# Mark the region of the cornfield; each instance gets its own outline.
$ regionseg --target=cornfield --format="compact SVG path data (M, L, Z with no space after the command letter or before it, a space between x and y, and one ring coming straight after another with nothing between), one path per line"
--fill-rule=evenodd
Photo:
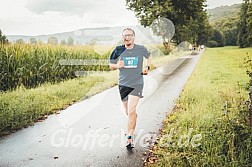
M93 60L108 59L109 52L103 55L98 54L94 51L94 47L90 46L59 46L41 45L19 44L10 44L8 45L0 44L0 91L12 90L21 85L25 86L27 88L32 88L46 82L54 83L69 79L76 78L75 71L105 71L109 70L108 66L99 64L95 65L83 64L72 64L64 65L60 64L60 60Z

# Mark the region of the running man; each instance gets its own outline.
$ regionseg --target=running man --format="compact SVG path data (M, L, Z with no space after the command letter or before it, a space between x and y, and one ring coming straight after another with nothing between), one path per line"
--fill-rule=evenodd
M115 48L110 57L110 69L113 70L119 69L119 90L121 98L125 111L128 116L128 132L127 143L126 148L134 148L133 141L133 135L136 125L137 116L136 112L136 108L140 98L142 98L143 85L144 85L143 75L147 75L149 71L151 63L150 53L144 46L140 45L134 43L135 35L134 29L129 28L123 29L122 36L124 44ZM143 62L144 56L147 60L146 65L143 70Z

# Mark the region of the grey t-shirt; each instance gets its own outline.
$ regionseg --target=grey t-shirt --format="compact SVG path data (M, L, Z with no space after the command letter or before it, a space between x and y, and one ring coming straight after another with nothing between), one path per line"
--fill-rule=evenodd
M130 87L134 87L136 85L143 84L143 75L141 75L143 66L143 57L148 58L149 58L150 54L150 53L144 46L135 44L133 49L127 49L126 50L125 45L117 46L112 53L110 57L110 63L115 64L116 64L119 59L123 60L124 62L124 68L120 68L119 79L119 85Z

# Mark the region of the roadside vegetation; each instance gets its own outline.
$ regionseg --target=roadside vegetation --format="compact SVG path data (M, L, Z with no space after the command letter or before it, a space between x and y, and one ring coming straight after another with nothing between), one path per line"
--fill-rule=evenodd
M116 85L118 73L117 71L109 71L107 62L110 54L110 51L103 55L99 55L100 51L95 51L92 46L60 46L42 45L20 44L0 44L0 66L1 70L0 85L0 136L5 135L27 126L31 125L48 117L49 114L56 113L77 101L82 100L109 88ZM160 46L148 46L153 57L153 64L151 69L154 69L169 61L188 53L188 51L183 51L174 53L167 56L163 54L164 49ZM91 62L94 60L98 61L98 65L85 65L85 62ZM69 64L63 65L59 63L63 60L67 60ZM98 47L104 50L104 47L111 48L111 46ZM90 71L90 73L85 72Z
M108 54L100 55L94 51L93 47L88 45L86 46L60 46L44 45L36 44L38 45L26 44L0 44L0 60L1 64L0 79L0 91L12 90L19 86L23 86L27 88L34 88L44 83L56 83L70 79L76 78L75 71L108 71L109 68L103 64L98 63L98 65L88 64L90 62L84 62L81 60L107 60ZM68 65L62 65L63 63Z
M249 99L248 92L250 79L246 72L248 67L246 61L251 63L251 57L252 49L250 48L240 50L238 47L224 47L226 48L207 49L202 56L200 61L191 77L185 87L180 97L172 114L167 116L167 118L164 122L164 126L157 142L151 149L149 158L145 161L148 166L231 166L242 166L247 167L252 165L252 130L249 124Z

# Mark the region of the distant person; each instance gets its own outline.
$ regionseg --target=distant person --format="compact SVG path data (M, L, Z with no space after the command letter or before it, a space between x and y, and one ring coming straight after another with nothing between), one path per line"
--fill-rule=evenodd
M193 45L193 49L195 52L196 48L196 44Z
M137 104L138 106L139 99L143 97L142 94L144 84L143 75L147 75L150 69L151 62L150 53L144 46L140 45L134 43L135 38L135 34L134 30L130 28L123 29L122 36L124 44L115 48L110 57L110 69L113 70L119 69L119 90L121 98L125 111L128 116L128 132L126 148L134 148L133 139L133 135L136 125L137 117L136 110ZM145 57L147 60L146 65L143 69L143 61Z
M192 44L189 44L189 51L192 51L192 46L193 48Z

